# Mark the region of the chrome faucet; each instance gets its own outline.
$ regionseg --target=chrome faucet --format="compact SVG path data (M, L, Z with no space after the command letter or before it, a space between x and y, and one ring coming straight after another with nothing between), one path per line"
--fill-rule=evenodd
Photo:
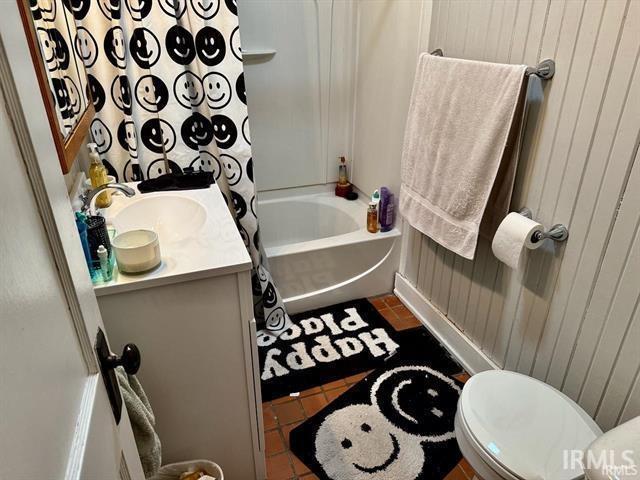
M108 183L100 186L85 193L80 196L82 204L81 212L86 212L90 210L93 199L100 193L104 190L109 189L114 189L122 192L128 197L132 197L136 193L134 189L126 185L119 183Z

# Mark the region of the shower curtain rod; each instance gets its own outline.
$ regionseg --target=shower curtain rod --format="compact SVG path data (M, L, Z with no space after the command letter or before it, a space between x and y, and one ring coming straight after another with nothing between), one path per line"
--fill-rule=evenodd
M530 66L526 68L525 74L526 76L534 75L544 80L549 80L554 76L555 72L555 64L554 60L546 59L542 61L535 67ZM444 57L444 53L442 49L439 48L429 53L432 55Z

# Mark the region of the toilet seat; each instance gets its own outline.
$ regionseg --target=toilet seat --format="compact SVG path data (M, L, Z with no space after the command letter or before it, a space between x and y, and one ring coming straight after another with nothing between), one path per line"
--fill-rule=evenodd
M458 445L464 457L474 469L476 476L484 480L522 480L522 479L507 471L489 457L489 456L477 442L462 419L462 415L459 408L455 417L455 432Z
M497 478L512 480L531 480L535 479L556 480L572 480L583 477L583 470L578 467L572 470L563 466L564 450L583 450L602 433L598 426L576 403L554 388L533 378L513 372L496 370L479 373L472 377L466 384L460 397L457 416L457 426L465 441L496 474Z

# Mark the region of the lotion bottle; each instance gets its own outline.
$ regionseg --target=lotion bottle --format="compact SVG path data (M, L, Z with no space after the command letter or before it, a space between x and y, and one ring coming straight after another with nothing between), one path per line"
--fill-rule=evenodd
M108 174L97 152L97 145L94 143L87 144L90 151L89 156L91 162L89 170L89 176L93 188L96 188L107 183L108 183ZM112 204L111 191L106 190L99 194L96 199L96 207L101 208L107 208Z

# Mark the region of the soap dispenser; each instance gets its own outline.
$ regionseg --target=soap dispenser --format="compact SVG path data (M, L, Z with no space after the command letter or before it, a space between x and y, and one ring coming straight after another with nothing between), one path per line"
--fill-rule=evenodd
M89 156L90 162L89 175L92 187L95 188L108 183L108 174L106 169L102 163L97 151L97 145L94 143L87 144L90 151ZM106 208L110 206L112 202L111 193L107 189L105 191L99 194L96 199L96 207L101 208Z

